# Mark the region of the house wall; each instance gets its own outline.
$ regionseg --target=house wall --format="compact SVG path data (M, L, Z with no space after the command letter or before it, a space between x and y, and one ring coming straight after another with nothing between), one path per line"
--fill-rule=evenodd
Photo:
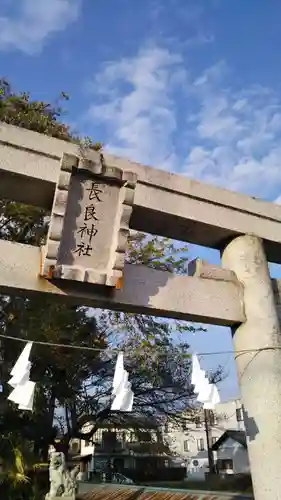
M81 440L81 450L80 452L81 456L92 455L93 455L95 450L95 446L92 442L88 442L83 440Z
M240 444L240 443L230 438L223 443L217 452L217 459L231 459L233 462L233 474L246 474L250 472L250 467L247 449Z

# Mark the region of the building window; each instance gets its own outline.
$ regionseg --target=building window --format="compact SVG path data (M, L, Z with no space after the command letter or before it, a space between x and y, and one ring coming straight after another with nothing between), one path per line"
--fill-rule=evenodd
M85 447L89 446L93 446L94 444L94 440L95 439L91 438L85 441Z
M230 459L218 459L217 463L217 467L219 471L233 471L233 461Z
M190 450L190 444L186 439L184 442L184 452L189 452Z
M202 425L200 418L201 417L196 417L195 421L196 427L196 428L200 428Z
M79 443L77 442L72 442L71 445L71 451L73 454L77 454L79 451Z
M102 436L103 432L102 429L98 429L94 435L94 441L98 443L101 443L102 441Z
M134 431L130 431L130 440L131 444L133 441L134 443L136 439L135 438L135 432Z
M209 425L212 426L216 425L217 421L217 420L213 412L211 410L209 413Z
M187 430L187 423L185 420L182 424L182 430L185 431Z
M243 412L242 408L237 408L236 411L236 416L237 422L239 422L243 421Z
M205 450L204 443L204 439L202 438L198 439L197 440L197 447L198 451L203 451Z

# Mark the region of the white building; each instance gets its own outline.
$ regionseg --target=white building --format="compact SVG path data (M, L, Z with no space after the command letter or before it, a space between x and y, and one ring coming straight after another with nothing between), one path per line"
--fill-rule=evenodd
M87 458L87 465L85 469L89 478L94 478L94 474L98 474L111 466L114 472L124 473L133 474L138 473L135 471L144 470L148 467L153 471L162 466L164 467L167 460L169 461L168 451L168 447L164 445L159 427L157 423L151 421L151 419L132 415L112 415L94 434L90 440L81 440L80 447L80 454L81 458ZM88 433L91 429L91 424L87 424L82 428L82 433Z
M198 419L196 423L187 423L186 430L180 429L175 430L172 426L166 425L164 431L164 438L173 453L183 458L187 464L187 473L189 477L201 479L208 470L208 452L206 431L203 412L202 417ZM210 439L212 444L215 444L225 431L230 429L244 431L244 426L242 409L240 400L235 400L217 404L214 413L214 421L210 427ZM214 458L216 461L216 452L214 452Z
M247 448L245 431L235 430L227 430L213 446L213 450L216 451L217 462L217 469L220 474L250 474L250 467Z

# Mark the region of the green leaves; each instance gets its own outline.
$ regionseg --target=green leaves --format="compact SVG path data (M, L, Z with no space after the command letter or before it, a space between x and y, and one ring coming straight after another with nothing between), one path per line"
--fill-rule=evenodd
M9 201L0 200L0 238L18 242L19 243L24 243L37 246L43 243L47 230L47 224L45 220L45 213L43 210Z
M15 93L7 79L3 78L0 81L0 120L9 124L25 128L36 132L45 134L49 136L68 141L80 143L80 138L70 130L70 126L64 124L61 120L64 114L63 108L59 105L61 100L65 102L70 101L70 97L66 92L61 92L56 104L48 103L41 101L36 101L32 100L29 93L25 92L19 93ZM98 150L102 149L100 143L97 145L90 140L88 146Z
M15 445L10 437L7 437L1 438L0 453L0 458L2 466L2 478L7 478L15 488L20 484L26 484L30 481L26 474L26 464L22 452L18 446L24 446L19 437L17 439L17 444Z
M127 257L127 261L133 264L140 264L160 270L164 270L169 272L173 272L177 274L187 274L188 250L188 246L179 246L174 242L167 238L163 238L134 232L129 239L129 248Z

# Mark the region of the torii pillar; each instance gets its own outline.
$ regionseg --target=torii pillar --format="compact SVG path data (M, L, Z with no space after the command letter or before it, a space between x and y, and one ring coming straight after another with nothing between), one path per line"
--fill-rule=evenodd
M233 270L244 289L244 303L246 322L232 331L236 355L236 361L245 419L249 456L255 500L274 500L281 499L281 339L280 328L268 266L262 240L255 236L245 235L233 239L226 247L222 255L222 267ZM238 352L253 348L255 351L244 353Z

